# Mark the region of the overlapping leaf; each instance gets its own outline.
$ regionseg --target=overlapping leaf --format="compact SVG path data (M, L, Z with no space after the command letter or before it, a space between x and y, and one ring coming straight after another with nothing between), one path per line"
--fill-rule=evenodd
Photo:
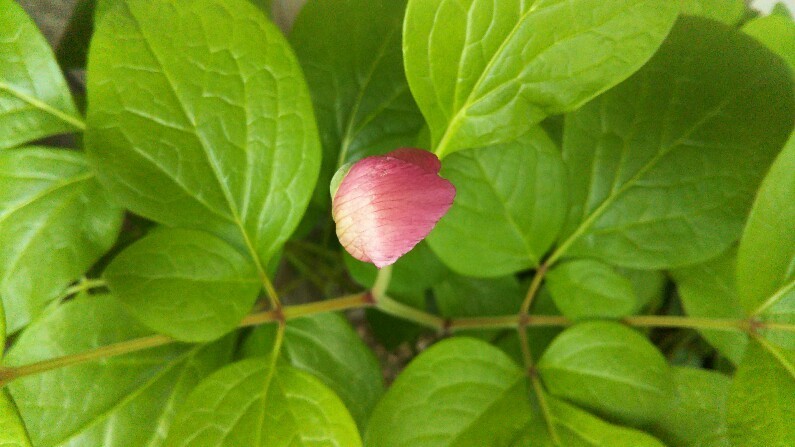
M542 129L535 127L526 134L507 144L457 153L445 159L441 174L456 186L457 192L453 206L428 237L428 242L436 254L453 270L466 276L487 277L501 276L539 265L542 256L555 240L564 221L566 206L566 188L565 171L559 151Z
M696 17L682 17L656 56L630 79L567 117L564 140L564 158L570 171L571 205L566 237L558 253L597 257L611 263L634 268L667 268L696 263L718 255L738 238L758 184L791 131L795 107L789 70L784 63L751 38L728 26Z
M128 247L112 261L103 274L111 291L125 306L128 312L149 328L180 340L194 342L214 340L232 330L251 309L261 287L260 281L253 261L220 239L201 231L163 228L152 233Z
M336 395L319 381L308 374L284 364L272 369L269 358L255 358L229 365L201 382L188 397L169 434L165 447L342 447L360 447L361 442L355 423L345 407Z
M417 446L430 447L459 447L508 446L532 415L527 396L526 379L521 369L500 351L484 342L466 338L455 338L438 343L417 357L401 374L375 409L365 437L365 445L369 447Z
M378 363L374 355L344 318L338 314L325 313L288 321L280 354L294 367L311 374L317 378L337 394L346 406L361 430L365 427L374 406L383 393L384 389L382 374ZM243 348L244 356L262 356L270 354L275 340L276 327L271 325L258 328L247 338Z
M171 345L84 364L65 367L15 380L9 387L36 447L100 445L104 447L161 446L177 407L183 404L186 395L202 378L227 361L232 348L231 338L210 345ZM23 332L7 355L5 365L16 366L78 353L114 343L148 335L148 331L134 322L112 296L90 295L70 301L44 315Z
M578 324L566 330L553 341L538 363L538 371L544 383L551 394L578 404L619 421L636 424L652 422L673 398L672 373L665 359L655 346L639 333L618 323L606 322L589 322Z
M98 185L82 154L70 151L44 148L18 148L0 152L0 293L5 307L8 332L18 330L41 312L45 304L60 295L69 284L80 277L102 255L114 244L122 221L122 211Z
M638 309L639 301L634 290L632 282L618 273L609 265L593 260L575 260L555 266L548 272L546 284L557 307L566 316L573 319L584 319L597 317L610 318L616 318L634 314Z
M442 157L457 150L509 142L524 134L546 116L572 110L631 75L653 54L671 28L678 10L677 2L665 0L543 0L532 2L517 0L495 1L487 0L412 0L408 3L403 36L403 45L407 77L413 94L429 125L436 153Z
M383 153L398 147L414 145L418 133L424 121L409 90L402 64L401 32L406 0L312 0L303 7L289 36L305 74L312 96L323 146L323 159L319 190L324 202L328 200L327 186L334 172L345 163L357 160L365 156Z
M84 126L78 115L71 94L50 47L33 22L14 0L0 0L0 52L0 149L16 146L51 135L79 130Z
M317 177L320 151L309 95L296 59L280 32L253 5L242 0L180 0L173 2L133 0L113 6L103 17L95 33L89 57L87 150L101 181L126 207L159 223L208 231L249 252L256 262L264 266L295 228L307 205Z

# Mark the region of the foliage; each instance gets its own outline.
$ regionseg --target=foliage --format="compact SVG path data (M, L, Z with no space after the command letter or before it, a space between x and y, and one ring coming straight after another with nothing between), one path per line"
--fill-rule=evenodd
M756 18L740 0L309 0L288 32L275 26L268 13L281 2L234 0L82 0L59 47L53 50L15 0L0 0L0 445L13 447L102 446L136 447L309 446L531 447L536 446L795 446L795 83L795 22L783 11ZM377 269L348 255L335 238L328 190L335 172L350 163L411 145L426 149L424 167L442 160L439 175L456 186L455 202L429 236L392 266ZM402 213L399 222L377 222L356 210L357 224L409 229L413 216Z

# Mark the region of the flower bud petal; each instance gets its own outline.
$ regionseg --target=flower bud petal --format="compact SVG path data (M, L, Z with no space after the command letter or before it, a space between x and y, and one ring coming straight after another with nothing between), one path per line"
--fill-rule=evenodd
M332 199L332 215L337 225L337 235L344 248L354 257L365 262L371 262L379 268L392 264L428 235L435 225L450 208L456 193L455 187L447 180L437 175L442 165L435 155L427 151L411 148L401 148L381 156L373 156L362 159L349 168Z

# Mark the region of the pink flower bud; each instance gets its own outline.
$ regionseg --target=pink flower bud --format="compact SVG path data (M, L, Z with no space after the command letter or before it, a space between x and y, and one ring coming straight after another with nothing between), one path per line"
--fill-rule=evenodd
M390 265L424 239L452 205L456 190L450 182L438 175L441 165L440 160L432 153L424 150L411 148L401 148L384 155L367 157L357 162L345 173L345 167L335 177L336 181L343 177L336 192L332 190L332 216L337 225L337 235L343 247L355 258L365 262L371 262L379 268Z

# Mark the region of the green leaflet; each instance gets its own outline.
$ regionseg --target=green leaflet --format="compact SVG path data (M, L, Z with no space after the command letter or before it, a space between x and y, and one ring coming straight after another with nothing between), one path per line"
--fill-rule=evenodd
M128 312L149 328L182 341L195 342L214 340L231 331L251 309L262 286L255 267L251 260L223 241L207 233L193 230L161 228L134 243L119 254L104 271L103 276L114 296L122 302Z
M570 172L571 204L565 239L552 259L565 255L596 257L613 264L636 268L670 268L700 262L722 253L738 237L760 180L790 132L795 109L791 76L782 62L758 43L733 28L705 19L683 16L653 59L630 79L567 117L563 155Z
M775 13L768 16L756 18L749 21L742 26L742 31L758 40L785 60L793 71L795 68L795 23L790 15L776 14Z
M87 271L91 265L113 245L120 229L123 213L100 187L81 153L64 150L30 147L0 151L0 295L4 304L8 332L16 332L39 314L47 303L59 296L69 284Z
M323 204L329 201L324 191L335 171L346 163L371 155L380 154L401 146L413 146L417 135L424 121L410 93L403 69L401 41L401 32L406 0L311 0L301 11L289 36L290 41L303 68L312 97L323 146L323 158L318 190Z
M568 447L665 447L660 441L645 433L625 427L611 424L561 400L547 397L553 423L562 445Z
M557 308L561 310L563 315L573 319L606 318L618 318L633 314L639 310L639 301L630 280L616 272L611 266L595 260L576 260L554 266L548 273L546 277L546 283Z
M31 442L20 417L17 409L13 401L5 389L0 389L0 446L5 447L31 447Z
M762 340L763 344L757 343L750 343L744 357L735 374L727 404L729 436L734 446L751 447L763 447L795 445L795 427L792 423L795 418L795 352L782 350Z
M232 339L228 338L211 345L170 345L107 359L101 362L92 362L61 368L15 380L9 387L36 447L81 446L125 447L136 446L156 447L161 446L177 407L183 404L186 395L202 378L227 361L232 347ZM118 342L148 335L148 331L131 320L114 298L107 295L90 295L69 301L45 314L23 332L7 355L5 365L15 366L77 353Z
M280 354L294 367L311 374L335 392L347 407L360 429L364 429L374 406L384 391L383 379L379 364L372 352L363 342L344 317L338 314L325 313L288 321ZM261 356L269 354L274 346L276 325L269 325L256 328L246 340L242 348L244 356Z
M428 244L449 268L465 276L488 277L502 276L539 265L541 258L554 242L562 226L566 210L566 184L565 171L559 151L541 128L535 127L527 133L507 144L457 153L445 159L440 175L455 184L457 192L453 206L428 237Z
M737 261L737 280L740 302L749 314L758 315L765 321L795 324L795 174L795 136L793 136L771 168L758 193L741 241ZM795 349L795 333L769 330L765 334L770 340L789 349Z
M68 87L56 62L52 50L33 22L14 0L0 0L0 51L0 149L11 147L52 135L80 130L85 126L77 112Z
M128 209L163 224L209 231L249 253L264 274L263 268L296 227L308 203L317 178L320 149L309 96L300 68L283 36L256 7L243 0L150 1L130 0L111 8L101 19L93 39L89 59L87 151L101 181Z
M684 14L701 16L722 22L731 25L735 25L742 19L746 9L746 5L744 0L682 0L681 14Z
M667 405L673 394L671 369L658 349L639 333L618 323L608 322L585 322L567 329L552 342L538 363L538 371L548 391L554 396L565 399L618 421L635 424L652 422Z
M726 419L726 403L731 382L729 377L712 371L691 368L677 367L673 369L676 389L676 397L668 408L662 412L651 428L651 432L670 445L680 447L732 447L728 438Z
M703 263L671 271L672 276L676 284L682 304L687 315L694 317L738 319L743 319L744 312L739 300L735 276L737 249L731 249L726 253L716 258ZM699 330L700 334L723 355L730 359L735 365L740 363L748 341L748 334L737 332L710 330Z
M532 415L527 396L526 378L521 369L499 350L484 342L462 337L455 337L436 344L415 358L398 377L374 411L365 436L365 446L372 447L414 446L433 447L507 447Z
M653 54L672 26L677 13L677 2L666 0L546 0L535 1L511 0L496 2L488 0L409 0L403 32L403 49L407 76L411 90L430 127L435 151L441 157L458 150L509 142L522 135L547 116L572 110L631 75Z
M333 447L361 447L361 442L354 421L338 397L319 381L308 374L283 364L272 370L269 358L256 358L235 363L220 370L200 383L188 397L169 434L165 446L170 447Z

